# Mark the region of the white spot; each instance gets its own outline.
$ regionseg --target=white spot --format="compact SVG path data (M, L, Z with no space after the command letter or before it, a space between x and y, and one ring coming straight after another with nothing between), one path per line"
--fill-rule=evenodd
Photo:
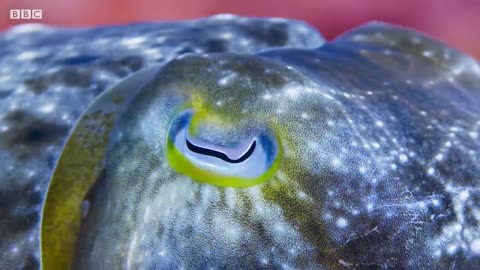
M357 34L353 36L352 39L354 41L365 41L366 39L365 35L359 34Z
M341 217L337 219L336 224L338 228L343 228L347 227L348 223L346 219L342 217Z
M289 97L294 98L298 96L299 92L296 88L290 87L286 90L286 95Z
M17 60L26 60L24 61L32 60L38 57L38 53L33 51L27 51L20 53L17 58L19 59Z
M430 167L427 171L427 172L429 175L433 175L434 173L434 168L432 168Z
M32 177L35 176L36 172L34 170L30 170L32 171L28 171L30 172L27 174L30 179Z
M383 127L384 125L385 124L381 121L376 121L376 123L375 124L379 127Z
M263 99L268 100L270 100L272 98L271 94L265 94L264 96L263 94Z
M309 117L309 115L308 114L303 112L301 115L302 118L304 119L308 119Z
M229 32L228 32L221 34L221 36L222 38L227 40L232 38L233 37L233 33Z
M297 193L297 195L298 197L303 199L307 198L307 195L303 192L301 191Z
M447 247L447 252L450 254L456 253L455 252L457 248L458 247L454 245L450 245Z
M132 48L139 47L137 46L144 42L145 42L146 38L141 36L136 37L128 38L123 39L121 43L125 46L129 48Z
M335 98L328 94L322 93L321 95L328 99L333 100L335 100Z
M433 54L433 52L431 51L426 51L428 50L422 52L423 56L427 57L431 57Z
M472 252L476 254L480 254L480 239L474 239L471 244L470 247Z
M233 74L229 74L229 75L222 78L218 80L219 85L224 86L230 83L235 77L236 76L235 73L231 73Z
M250 42L248 39L242 39L240 42L241 45L244 46L249 46Z
M275 224L274 227L275 231L279 232L281 233L286 231L286 229L283 224L279 223Z
M217 15L211 17L214 19L219 20L231 20L236 18L238 16L231 14L221 14Z
M473 139L477 139L478 137L478 133L476 132L472 132L474 131L468 133L468 135Z
M455 132L459 131L459 128L454 126L455 127L451 127L450 130Z
M145 54L147 54L153 57L153 58L157 58L157 59L162 57L163 56L161 52L157 49L153 48L154 49L149 49L145 50Z
M51 103L48 104L40 108L39 111L43 113L48 113L52 112L55 108L55 104Z
M10 251L13 255L17 255L19 253L19 249L15 244L10 250Z
M340 159L336 158L333 158L332 163L332 165L336 168L338 168L341 164L341 163Z
M443 160L443 155L440 153L436 155L435 158L438 162L439 161Z
M400 154L399 157L400 162L403 163L407 162L408 161L408 157L404 154Z
M0 76L0 83L3 83L8 81L13 78L11 77L13 76L6 74L8 75L4 75Z
M380 146L377 142L373 142L372 145L375 149L379 149L380 147Z
M360 173L365 173L366 172L366 168L364 166L360 166L359 169Z
M467 200L469 196L469 191L467 190L463 190L465 191L460 192L458 196L459 200L461 201L465 201Z
M158 252L158 256L159 255L162 257L164 257L166 254L165 250L162 249L162 250Z

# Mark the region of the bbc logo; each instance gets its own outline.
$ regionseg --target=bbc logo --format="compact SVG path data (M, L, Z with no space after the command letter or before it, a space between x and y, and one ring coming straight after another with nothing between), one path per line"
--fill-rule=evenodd
M10 12L10 19L42 19L42 9L11 9Z

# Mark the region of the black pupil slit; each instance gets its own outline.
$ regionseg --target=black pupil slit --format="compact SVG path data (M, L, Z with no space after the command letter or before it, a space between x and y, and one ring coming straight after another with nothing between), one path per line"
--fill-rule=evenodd
M239 163L244 161L250 157L255 149L256 145L256 141L253 141L253 142L247 152L244 153L240 158L236 159L230 159L225 153L206 148L201 147L193 144L187 138L186 140L186 144L189 150L196 153L204 155L212 156L223 160L230 163Z

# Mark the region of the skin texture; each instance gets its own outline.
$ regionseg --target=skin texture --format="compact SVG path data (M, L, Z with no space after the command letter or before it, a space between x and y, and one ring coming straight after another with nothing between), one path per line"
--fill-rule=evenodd
M299 21L276 18L247 18L230 15L220 15L189 21L167 22L156 22L89 28L57 28L39 24L25 24L0 34L0 229L2 233L0 240L0 269L40 269L40 226L42 222L42 211L52 174L59 161L60 154L68 152L74 156L65 160L65 171L69 172L73 167L80 170L62 178L63 185L56 186L66 194L60 194L52 208L69 215L80 214L80 207L64 209L69 205L65 200L77 198L80 204L85 194L73 192L76 186L89 186L96 178L96 170L81 170L91 163L101 167L104 150L101 145L108 141L109 120L113 121L117 108L122 108L129 95L141 87L141 83L128 88L125 95L113 94L108 102L94 107L92 103L96 98L131 74L154 66L163 65L180 55L191 53L231 52L252 54L275 47L312 48L320 46L323 42L321 35L310 26ZM68 249L64 243L48 245L59 252L53 260L59 262L71 259L66 254ZM75 133L78 137L68 151L64 151L63 147L69 137ZM74 133L73 129L80 118L87 120L80 132ZM63 217L48 219L51 224L44 228L56 229L57 220L68 220ZM75 185L84 176L94 177L91 182ZM64 232L57 237L67 238ZM67 227L70 232L76 227ZM63 170L56 170L57 175Z
M419 268L472 268L480 262L479 198L480 152L480 67L476 61L440 43L410 31L382 24L370 24L352 31L316 49L278 49L256 54L191 54L178 57L163 67L130 97L117 112L100 169L83 202L89 209L83 212L79 230L70 232L77 238L71 264L78 269L125 268L129 269L210 268ZM169 160L168 135L176 133L174 123L185 109L193 111L191 134L213 150L220 151L255 137L259 130L269 130L271 140L282 149L271 175L260 183L241 188L218 184L194 172L187 176ZM45 210L50 208L49 199L57 193L49 193ZM188 150L179 148L180 155L189 156ZM205 156L204 162L221 162ZM50 189L60 180L54 176ZM233 170L223 175L237 176ZM108 101L99 98L99 105ZM67 160L74 156L61 156Z

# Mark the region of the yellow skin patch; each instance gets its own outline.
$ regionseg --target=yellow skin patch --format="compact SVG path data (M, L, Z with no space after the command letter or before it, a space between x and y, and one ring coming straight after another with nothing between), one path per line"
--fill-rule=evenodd
M71 269L77 235L81 222L81 204L89 189L100 175L102 170L101 163L105 156L110 133L113 127L118 112L127 99L126 97L138 84L154 75L158 68L155 66L139 72L128 80L123 81L111 89L105 92L97 99L96 103L92 104L77 124L69 139L65 145L61 156L58 161L56 168L51 180L42 215L41 240L41 247L42 269Z

